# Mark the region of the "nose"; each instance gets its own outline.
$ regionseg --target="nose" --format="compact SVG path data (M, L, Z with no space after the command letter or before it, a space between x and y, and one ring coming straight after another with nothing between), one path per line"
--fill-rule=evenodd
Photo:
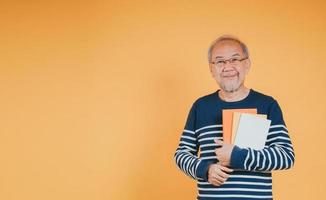
M228 61L229 62L226 62L224 66L222 71L231 71L235 70L234 66Z

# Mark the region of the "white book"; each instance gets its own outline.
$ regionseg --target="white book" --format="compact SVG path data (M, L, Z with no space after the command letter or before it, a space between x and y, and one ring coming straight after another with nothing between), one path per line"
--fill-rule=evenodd
M236 135L234 142L234 144L242 148L246 148L248 147L257 150L264 149L271 122L271 120L265 119L259 116L251 114L243 113L242 113L240 117Z

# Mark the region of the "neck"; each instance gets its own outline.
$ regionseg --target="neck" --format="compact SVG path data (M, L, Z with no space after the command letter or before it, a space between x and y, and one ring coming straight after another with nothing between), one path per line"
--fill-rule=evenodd
M238 90L231 92L226 91L222 89L218 92L220 98L225 101L230 102L238 101L242 100L248 96L249 94L250 89L244 86L243 86L238 89Z

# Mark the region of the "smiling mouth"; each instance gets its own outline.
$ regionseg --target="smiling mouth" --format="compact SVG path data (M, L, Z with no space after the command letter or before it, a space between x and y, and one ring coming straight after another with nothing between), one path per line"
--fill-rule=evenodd
M232 78L237 76L237 74L232 74L234 75L226 75L222 77L224 78Z

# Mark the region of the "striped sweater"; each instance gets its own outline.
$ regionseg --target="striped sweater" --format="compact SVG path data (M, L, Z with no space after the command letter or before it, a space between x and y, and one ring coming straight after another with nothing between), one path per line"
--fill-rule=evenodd
M248 96L244 100L233 102L226 102L219 98L218 91L200 98L194 102L188 116L185 127L180 139L179 145L174 155L174 159L179 169L187 175L197 181L197 187L198 191L197 200L202 200L225 199L229 200L244 199L273 199L272 192L272 170L278 170L287 169L293 166L295 157L293 147L283 118L281 109L276 100L269 96L263 94L251 89ZM230 167L234 169L230 176L224 184L220 186L215 186L209 183L207 175L209 165L218 162L214 150L217 146L213 139L217 138L222 140L222 109L238 109L240 108L256 108L259 114L266 114L271 123L265 148L261 150L256 150L249 148L240 148L235 146L231 154Z

